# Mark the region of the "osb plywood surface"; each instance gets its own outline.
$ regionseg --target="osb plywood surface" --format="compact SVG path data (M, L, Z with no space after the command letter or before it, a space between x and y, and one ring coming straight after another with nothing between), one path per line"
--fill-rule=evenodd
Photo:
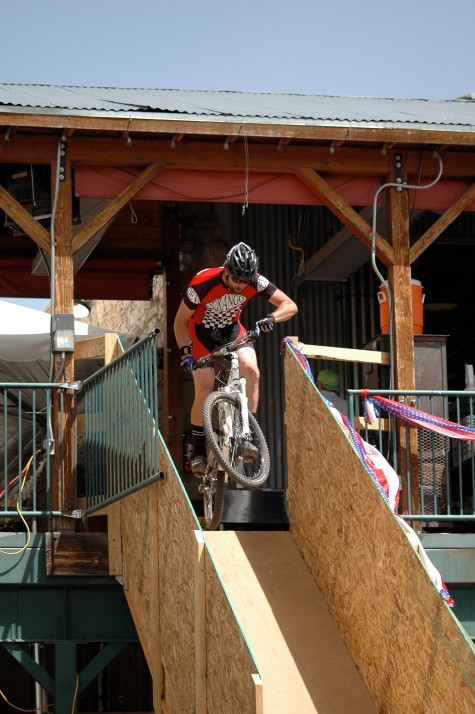
M343 642L341 635L330 614L327 606L289 532L219 532L205 533L205 538L262 676L264 709L265 714L374 714L377 710ZM229 708L220 711L235 712L240 710Z
M357 456L347 438L294 356L287 350L285 362L286 417L288 458L288 496L292 534L326 601L348 648L380 711L392 714L442 714L475 711L475 658L473 646L437 591L405 535Z
M158 575L158 563L153 555L157 536L156 527L156 488L161 484L155 484L132 494L119 502L123 561L122 574L124 589L144 651L148 663L151 670L159 633L149 624L155 621L154 599L157 592L156 582Z
M225 714L229 713L254 714L256 703L256 691L252 675L257 672L255 665L243 636L209 555L206 552L205 561L206 585L206 631L207 651L206 655L207 669L207 695L206 710L207 714ZM226 560L234 558L231 550L226 556Z
M196 541L194 533L197 524L177 476L167 469L167 480L159 485L158 498L158 550L155 554L159 563L160 641L162 658L167 682L174 692L174 698L178 707L176 714L192 714L195 710L195 573ZM164 463L165 456L163 452L160 463Z

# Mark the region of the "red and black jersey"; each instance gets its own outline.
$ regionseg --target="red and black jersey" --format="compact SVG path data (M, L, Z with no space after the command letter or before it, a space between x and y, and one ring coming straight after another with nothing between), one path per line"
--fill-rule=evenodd
M242 310L249 300L256 295L260 295L269 300L278 288L258 272L240 294L236 294L223 283L222 276L224 271L223 267L205 269L196 274L189 284L183 299L188 308L195 311L191 319L194 324L210 330L222 328L239 321Z

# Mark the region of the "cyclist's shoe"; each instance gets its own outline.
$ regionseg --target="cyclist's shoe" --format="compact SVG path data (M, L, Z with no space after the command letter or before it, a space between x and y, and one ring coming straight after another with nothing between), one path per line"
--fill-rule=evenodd
M244 462L252 462L257 460L259 456L259 451L257 447L248 440L246 440L242 443L240 452Z
M198 477L202 476L206 473L207 465L207 458L203 455L196 455L193 459L191 463L191 470L193 474Z

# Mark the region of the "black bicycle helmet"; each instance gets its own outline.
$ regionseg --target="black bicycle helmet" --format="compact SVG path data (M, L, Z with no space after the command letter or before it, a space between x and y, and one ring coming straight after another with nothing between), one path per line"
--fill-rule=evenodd
M231 275L246 281L249 281L253 278L257 271L259 262L257 257L255 251L243 242L241 242L231 248L226 257L226 264Z

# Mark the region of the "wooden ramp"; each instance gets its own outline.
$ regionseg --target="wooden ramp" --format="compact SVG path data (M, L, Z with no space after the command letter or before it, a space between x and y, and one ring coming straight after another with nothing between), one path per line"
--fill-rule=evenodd
M218 531L205 533L206 542L258 666L262 678L264 714L371 714L378 711L356 668L325 602L289 532L247 532Z

